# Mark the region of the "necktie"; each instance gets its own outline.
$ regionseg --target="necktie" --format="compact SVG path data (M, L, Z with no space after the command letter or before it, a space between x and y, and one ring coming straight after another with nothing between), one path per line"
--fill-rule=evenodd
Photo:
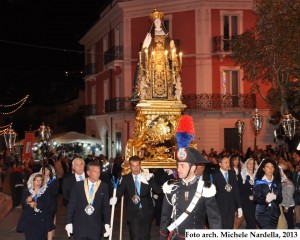
M92 183L89 191L89 195L91 198L93 193L94 187L94 183Z
M140 185L138 180L138 176L135 176L135 185L138 196L140 196Z
M225 172L224 175L226 182L227 184L228 182L228 172Z
M138 180L138 176L135 176L135 184L137 195L140 196L140 184ZM142 208L141 202L139 205L139 208Z
M84 180L83 179L83 177L81 176L79 176L80 181Z

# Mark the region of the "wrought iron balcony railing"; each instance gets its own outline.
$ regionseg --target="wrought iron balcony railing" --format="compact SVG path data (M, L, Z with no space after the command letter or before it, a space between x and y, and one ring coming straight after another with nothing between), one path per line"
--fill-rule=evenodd
M84 106L84 110L85 116L87 116L98 115L97 106L96 104L92 104L90 105L86 105Z
M115 98L107 100L105 100L105 113L118 112L130 112L134 110L134 105L129 97L124 97L126 98Z
M239 110L252 109L256 108L256 96L253 94L234 94L236 95L230 94L195 94L193 95L187 95L183 96L182 102L187 105L187 109L193 110L208 111L224 111L224 110L228 111L232 110L233 111Z
M186 105L188 110L202 111L242 111L248 109L256 109L256 96L253 94L235 94L237 95L229 94L192 94L190 95L184 95L182 101ZM105 113L120 112L130 112L134 110L136 104L130 100L132 98L114 98L105 101Z
M115 60L123 60L123 46L115 46L113 47L112 47L106 51L104 53L104 65L105 65Z
M227 52L231 53L231 44L232 38L230 38L222 36L215 36L214 38L213 36L212 43L213 51L214 53L218 53L223 52L221 53Z
M84 69L84 76L92 75L96 74L96 64L92 63L94 64L87 64Z

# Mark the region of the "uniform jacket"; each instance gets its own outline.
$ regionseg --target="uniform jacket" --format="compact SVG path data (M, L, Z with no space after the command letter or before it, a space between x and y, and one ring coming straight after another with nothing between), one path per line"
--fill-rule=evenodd
M279 205L282 201L282 187L281 182L277 182L273 181L271 186L270 188L266 181L262 180L255 180L255 183L253 188L253 192L254 202L257 203L256 208L256 218L258 223L261 228L266 229L273 229L277 227L278 219L280 212ZM272 191L273 191L276 196L276 199L271 202L270 204L266 202L266 195Z
M190 182L191 184L187 185L181 180L173 186L177 186L177 189L170 193L166 193L165 196L162 210L160 230L160 240L168 239L169 234L174 234L176 239L181 239L181 237L185 235L185 229L203 229L208 227L206 224L206 217L208 220L209 228L214 229L220 229L222 228L220 215L215 197L216 190L214 185L204 186L202 193L202 197L198 200L197 204L193 210L190 214L178 227L173 233L169 233L167 227L181 215L187 208L192 200L195 194L199 180L196 178ZM175 209L176 216L172 218L172 213Z
M86 215L85 209L88 204L84 189L84 181L80 181L75 183L68 205L66 221L66 224L73 223L73 231L75 239L80 239L86 237L88 237L93 240L100 239L102 233L102 229L104 224L110 224L110 211L109 198L108 185L102 181L95 195L93 206L95 210L91 215Z

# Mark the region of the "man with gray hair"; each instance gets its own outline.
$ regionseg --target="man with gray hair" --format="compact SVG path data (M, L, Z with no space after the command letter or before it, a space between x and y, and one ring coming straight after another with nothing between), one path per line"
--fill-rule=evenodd
M95 161L87 163L87 173L88 177L83 181L78 181L72 189L71 196L68 206L66 220L67 224L65 228L69 238L72 233L74 233L74 239L96 240L100 240L103 232L103 226L104 224L105 232L102 237L107 237L111 234L110 223L110 209L109 202L108 185L104 182L100 180L101 171L100 164Z
M64 175L62 187L63 205L66 206L67 206L70 198L72 189L76 182L84 180L86 177L85 173L84 172L85 163L83 159L81 158L75 158L72 162L72 173L69 174L65 176Z

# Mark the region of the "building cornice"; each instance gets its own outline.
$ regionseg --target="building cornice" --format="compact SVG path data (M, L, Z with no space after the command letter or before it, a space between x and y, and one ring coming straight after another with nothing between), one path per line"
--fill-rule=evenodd
M237 1L229 0L184 0L186 1L178 0L161 0L157 1L141 0L134 0L132 1L115 1L115 3L111 9L106 9L106 14L94 24L80 40L79 43L86 46L87 49L94 44L106 34L109 32L109 27L113 28L123 22L121 18L128 19L149 16L149 13L153 10L151 9L157 8L162 11L166 14L172 13L192 10L196 10L201 8L218 9L247 9L252 10L253 0L235 0ZM106 24L110 22L110 25Z

